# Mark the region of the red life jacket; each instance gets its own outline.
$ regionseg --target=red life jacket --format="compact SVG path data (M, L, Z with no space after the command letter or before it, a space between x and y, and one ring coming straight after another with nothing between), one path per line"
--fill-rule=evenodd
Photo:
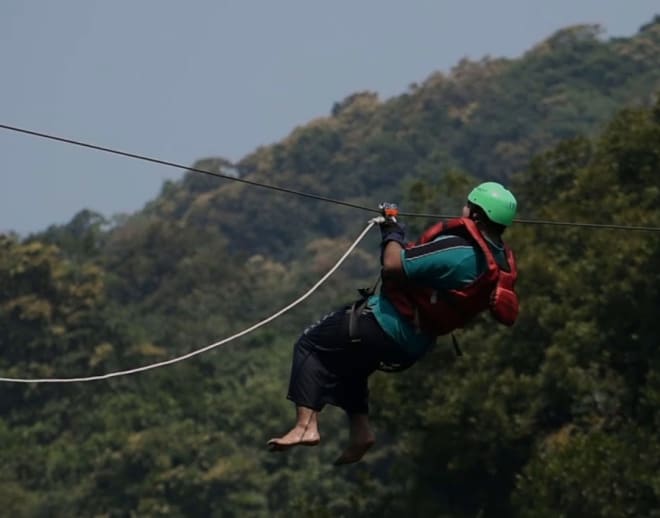
M441 235L458 235L475 244L484 254L487 266L485 272L469 285L457 290L440 291L406 280L383 279L382 293L395 307L400 314L414 323L418 329L434 335L442 335L464 326L473 318L484 310L489 309L494 318L501 323L510 326L515 322L519 309L518 298L514 290L517 272L514 254L508 247L504 246L508 268L501 268L496 261L488 245L472 220L468 218L456 218L435 225L426 230L417 243L410 244L406 248L429 243Z

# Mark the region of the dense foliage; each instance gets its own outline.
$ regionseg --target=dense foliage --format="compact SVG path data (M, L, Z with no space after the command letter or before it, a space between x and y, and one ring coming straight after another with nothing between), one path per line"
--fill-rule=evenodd
M362 463L338 469L331 464L346 439L344 417L332 407L321 415L322 445L281 455L265 451L266 439L285 430L294 416L285 398L291 346L301 328L336 304L351 300L355 289L377 276L377 237L370 235L337 274L304 304L268 326L223 347L174 366L110 380L81 384L4 384L0 402L0 503L8 516L447 516L593 517L660 516L660 326L660 239L659 234L518 224L506 235L519 257L522 315L513 329L501 329L485 316L458 335L465 356L457 358L445 337L421 363L401 375L375 374L372 380L373 416L379 442ZM403 95L383 103L370 93L357 94L334 106L331 115L295 130L285 141L256 151L236 166L243 176L368 205L402 196L410 212L456 211L474 178L505 178L511 182L527 218L660 226L660 101L653 104L660 86L660 20L627 39L601 40L592 26L564 29L519 59L461 63L450 75L435 74ZM0 375L10 377L65 377L93 375L164 360L231 335L275 311L310 287L345 250L367 219L350 210L190 173L180 182L170 182L145 210L117 223L85 210L69 224L23 239L0 235ZM224 172L229 164L218 158L200 164ZM409 221L412 234L428 221Z

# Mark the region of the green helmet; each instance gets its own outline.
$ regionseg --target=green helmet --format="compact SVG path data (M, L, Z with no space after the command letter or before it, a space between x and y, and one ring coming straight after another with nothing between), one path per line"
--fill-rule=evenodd
M469 201L482 209L490 220L496 223L506 226L510 226L516 214L517 204L516 200L512 193L500 184L495 182L486 182L479 185L472 190L468 196Z

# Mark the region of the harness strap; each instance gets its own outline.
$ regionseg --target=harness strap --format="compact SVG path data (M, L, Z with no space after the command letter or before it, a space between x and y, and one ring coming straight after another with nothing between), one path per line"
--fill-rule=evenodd
M455 333L451 333L452 342L453 344L456 356L459 357L463 355L462 351L459 346L458 341L454 334Z
M361 341L361 339L358 328L359 318L366 306L368 301L368 297L354 302L350 309L349 322L349 337L352 343L357 343Z
M358 327L360 314L361 315L366 307L369 299L376 291L381 279L379 276L372 288L359 288L358 291L361 297L356 301L354 302L349 311L349 337L352 343L357 343L361 341Z

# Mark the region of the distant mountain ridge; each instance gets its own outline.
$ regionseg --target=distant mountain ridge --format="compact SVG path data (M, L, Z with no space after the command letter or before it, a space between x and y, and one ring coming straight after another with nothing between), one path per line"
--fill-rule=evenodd
M346 438L345 416L335 408L323 412L323 445L310 451L274 455L266 450L266 439L284 429L294 410L285 398L292 344L303 328L378 276L379 233L376 228L319 290L281 318L235 342L169 367L96 383L56 385L6 384L0 397L0 505L16 516L545 516L651 516L660 506L659 439L660 391L657 306L660 299L660 240L648 233L562 226L515 224L504 236L518 255L521 314L514 327L493 326L486 313L459 333L465 357L456 357L448 337L439 337L437 346L409 371L395 376L375 372L369 387L378 445L360 465L342 471L331 464ZM649 103L658 93L660 18L633 37L603 41L593 26L561 30L517 60L462 61L450 74L435 74L403 95L381 102L373 92L357 93L336 104L329 115L297 128L283 142L258 149L235 166L220 157L198 161L198 167L372 206L383 200L402 201L408 211L454 210L477 177L511 179L521 207L532 218L660 227L660 99L650 108L622 109ZM46 378L103 374L153 363L196 350L260 321L300 295L337 261L371 214L194 173L164 185L162 193L143 210L112 226L96 212L82 211L68 224L25 239L0 235L0 370L4 376Z
M435 72L420 84L412 84L407 92L382 102L374 92L357 92L334 104L330 114L296 128L282 142L258 148L235 165L222 158L201 158L193 167L347 201L374 209L381 200L406 202L411 183L440 187L452 171L464 172L475 178L506 180L513 174L522 172L535 155L562 140L576 136L596 134L615 113L626 106L651 105L660 88L660 15L631 37L603 39L598 26L586 25L563 28L516 59L461 60L448 74ZM181 181L165 183L161 193L143 209L103 234L101 254L109 271L117 272L118 279L131 279L136 272L156 292L164 275L174 275L178 264L202 248L223 250L224 260L233 255L238 259L260 254L284 262L300 256L299 251L316 239L335 239L355 234L371 213L281 193L189 171ZM147 296L138 283L126 282L132 301ZM167 259L144 248L161 240L164 251L173 248ZM416 209L437 212L440 201L431 202L427 197ZM86 226L76 219L70 232L76 236ZM439 206L443 213L455 207Z
M335 104L331 114L294 129L287 138L273 145L259 148L236 164L239 174L245 178L374 206L384 198L401 200L404 180L414 179L438 183L451 168L465 171L478 178L507 179L511 174L523 170L531 157L562 139L597 132L616 111L626 106L651 104L660 87L660 18L656 18L631 38L601 39L599 27L587 25L564 28L526 52L520 59L484 59L477 62L463 60L448 74L436 73L407 92L383 102L373 92L358 92ZM175 219L192 228L205 228L220 232L245 253L267 253L285 257L289 248L318 235L335 236L342 234L357 214L333 206L190 173L182 181L167 184L160 196L132 220L148 217ZM293 229L290 220L292 213L298 223ZM226 169L227 164L220 160L215 166Z

